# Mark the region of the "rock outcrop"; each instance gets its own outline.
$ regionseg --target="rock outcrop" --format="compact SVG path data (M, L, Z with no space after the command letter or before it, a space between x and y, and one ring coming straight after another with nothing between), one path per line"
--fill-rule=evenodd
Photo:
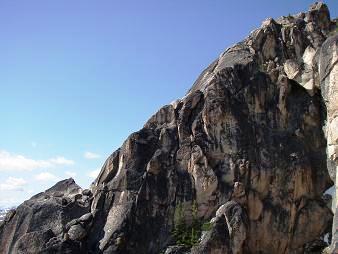
M306 253L310 250L323 248L331 238L333 213L323 193L333 185L336 177L338 140L337 127L337 38L334 34L337 24L331 20L327 5L317 2L305 13L275 19L267 19L243 41L229 48L202 73L184 98L163 107L151 117L141 130L130 135L120 148L107 159L99 175L89 190L81 192L73 181L65 186L63 182L23 203L0 227L1 253L19 253L24 249L29 253L158 253L173 243L172 231L174 227L175 207L181 205L187 224L192 222L195 203L197 218L202 221L211 220L211 229L203 233L199 242L190 250L183 246L169 247L165 253L277 253ZM334 253L334 245L338 240L334 230L333 244L326 250Z
M58 183L49 189L42 193L37 194L30 199L26 201L14 210L10 211L0 226L0 253L20 253L24 254L31 253L83 253L80 241L71 241L65 237L67 230L67 226L71 221L76 220L82 215L89 212L90 197L81 195L81 188L75 183L73 179L68 179Z

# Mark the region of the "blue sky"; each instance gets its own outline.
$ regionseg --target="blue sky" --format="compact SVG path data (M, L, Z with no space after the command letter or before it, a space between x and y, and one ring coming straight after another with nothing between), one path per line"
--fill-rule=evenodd
M163 105L183 96L203 69L226 48L245 37L267 17L276 17L307 10L312 1L244 1L240 0L232 1L217 0L207 1L192 0L148 1L116 1L112 0L92 1L85 0L31 1L3 0L0 4L0 104L0 206L15 205L52 185L58 180L72 176L83 187L88 187L107 156L115 150L131 132L138 130L153 113ZM330 8L332 17L337 17L338 0L326 1Z

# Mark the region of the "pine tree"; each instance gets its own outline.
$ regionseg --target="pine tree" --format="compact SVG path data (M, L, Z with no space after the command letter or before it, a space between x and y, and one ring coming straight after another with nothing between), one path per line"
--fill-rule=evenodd
M199 220L198 219L198 208L197 203L194 199L192 206L192 220L191 231L191 235L190 244L191 246L197 243L199 239L201 232L201 224Z
M197 243L201 235L203 223L198 218L198 206L196 201L193 201L191 209L192 221L191 225L187 225L185 219L185 211L184 211L182 203L178 203L176 206L174 214L174 227L172 233L173 236L175 240L176 244L181 244L186 246L191 247Z
M184 234L186 230L186 226L185 224L183 207L182 203L178 203L175 209L174 216L174 226L173 235L175 239L176 243L180 244L184 244L184 238L185 238Z

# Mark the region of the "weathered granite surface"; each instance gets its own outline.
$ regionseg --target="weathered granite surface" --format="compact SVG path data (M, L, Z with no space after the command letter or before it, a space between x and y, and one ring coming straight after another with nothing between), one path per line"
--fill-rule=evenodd
M331 239L333 213L324 192L334 184L336 178L338 137L337 99L337 47L336 22L331 20L327 5L317 2L305 13L274 19L267 19L243 41L229 48L202 73L184 98L163 107L151 117L141 130L130 135L120 148L107 159L91 189L81 192L71 179L61 183L23 203L0 227L0 253L63 253L158 253L166 249L166 253L270 253L312 253L325 247L325 240ZM192 205L197 203L197 215L200 220L211 220L211 230L203 235L199 243L190 250L180 246L165 248L171 244L175 207L180 203L184 208L187 223L192 220ZM334 246L337 242L336 225L333 229L333 244L324 251L334 253Z
M327 140L327 167L332 180L335 182L335 190L333 200L332 209L335 214L332 232L333 236L332 247L338 254L338 214L337 199L336 195L338 192L338 176L337 172L338 164L338 64L338 34L337 34L327 39L322 45L319 58L319 78L321 86L321 91L326 105L327 115L326 124L324 130Z

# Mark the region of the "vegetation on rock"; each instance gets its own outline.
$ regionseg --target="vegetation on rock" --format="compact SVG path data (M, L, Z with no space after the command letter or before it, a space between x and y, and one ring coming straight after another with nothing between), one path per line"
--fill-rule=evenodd
M198 243L199 240L203 231L210 231L210 223L202 220L197 217L198 207L196 201L193 201L191 209L192 220L190 224L186 222L185 216L186 212L184 208L182 203L178 203L175 209L174 220L174 225L172 235L174 239L176 244L191 247Z

